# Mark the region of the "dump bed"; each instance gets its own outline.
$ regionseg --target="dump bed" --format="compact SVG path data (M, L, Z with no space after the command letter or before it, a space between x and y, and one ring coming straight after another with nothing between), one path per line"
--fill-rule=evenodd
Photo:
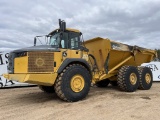
M92 54L95 58L97 62L98 69L101 71L106 71L107 73L116 71L117 70L122 66L125 65L139 66L143 63L146 63L152 61L156 56L156 51L136 46L132 46L120 43L106 39L98 37L87 41L85 41L85 45L89 50L89 54Z

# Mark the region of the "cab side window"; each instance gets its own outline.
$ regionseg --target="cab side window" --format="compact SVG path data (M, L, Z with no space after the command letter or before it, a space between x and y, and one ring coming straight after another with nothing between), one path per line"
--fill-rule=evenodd
M79 40L78 42L78 37L73 37L75 38L71 38L71 49L76 48L80 47L78 45Z
M69 38L69 45L71 49L78 49L79 48L80 38L80 34L79 33L71 32L70 31Z

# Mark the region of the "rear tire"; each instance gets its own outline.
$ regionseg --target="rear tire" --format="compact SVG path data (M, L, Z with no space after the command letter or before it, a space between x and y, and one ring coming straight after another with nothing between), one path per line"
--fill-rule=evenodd
M74 65L70 65L63 70L63 71L58 77L56 81L54 86L55 90L56 93L59 98L65 101L74 102L81 100L86 97L90 89L91 83L91 76L88 70L83 66L79 64L72 64Z
M150 68L146 67L140 67L138 68L140 80L139 83L139 89L144 90L149 90L150 89L152 85L153 79L152 70L151 72Z
M104 80L102 80L96 83L96 86L99 87L107 87L110 82L110 80L106 79Z
M139 85L139 74L137 68L133 66L124 66L119 70L118 75L117 83L121 90L129 92L134 92L136 89L137 91L137 89Z
M47 93L54 93L55 91L53 86L47 86L39 85L39 88L43 91Z

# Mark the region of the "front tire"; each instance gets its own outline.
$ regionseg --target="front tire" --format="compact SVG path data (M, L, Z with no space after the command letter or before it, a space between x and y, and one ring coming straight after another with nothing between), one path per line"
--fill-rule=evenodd
M134 92L136 89L137 91L137 89L139 85L139 74L137 68L133 66L124 66L119 70L118 75L117 83L121 90L129 92Z
M55 90L56 93L59 98L65 101L74 102L81 100L86 97L90 89L91 83L91 76L88 70L83 66L79 64L72 64L74 65L70 65L63 70L63 71L58 77L56 81L54 86Z

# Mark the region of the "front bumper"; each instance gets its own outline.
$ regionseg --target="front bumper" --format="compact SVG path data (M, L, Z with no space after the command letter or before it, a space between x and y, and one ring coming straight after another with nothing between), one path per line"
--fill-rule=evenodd
M57 77L57 73L53 73L49 74L45 73L46 74L3 74L3 78L4 77L7 79L16 81L21 82L36 84L41 85L52 86L54 83Z

